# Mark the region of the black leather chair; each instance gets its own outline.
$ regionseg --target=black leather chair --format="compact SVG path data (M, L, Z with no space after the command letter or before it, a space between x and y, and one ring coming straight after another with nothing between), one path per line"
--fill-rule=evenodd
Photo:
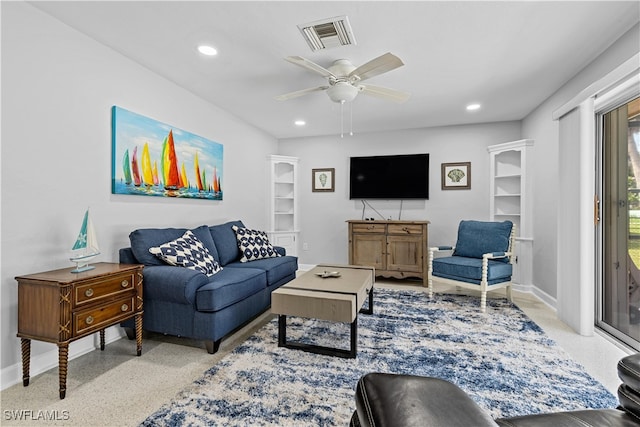
M369 373L360 378L356 391L356 409L351 420L351 427L480 427L485 426L536 427L540 426L559 427L569 427L640 426L640 353L622 358L618 364L618 374L622 382L618 389L618 395L620 404L619 408L571 411L503 418L494 420L461 389L452 383L436 378L380 373Z

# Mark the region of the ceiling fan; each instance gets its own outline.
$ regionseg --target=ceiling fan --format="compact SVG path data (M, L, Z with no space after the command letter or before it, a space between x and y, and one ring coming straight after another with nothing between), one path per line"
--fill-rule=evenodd
M318 91L326 91L330 99L335 102L343 103L352 101L361 92L368 95L400 103L404 102L411 96L407 93L384 87L360 83L370 78L390 71L404 65L401 59L390 53L386 53L358 67L354 66L349 60L341 59L334 61L330 67L325 68L309 60L299 56L289 56L284 59L290 62L320 75L328 79L328 85L305 89L277 96L277 100L287 100Z

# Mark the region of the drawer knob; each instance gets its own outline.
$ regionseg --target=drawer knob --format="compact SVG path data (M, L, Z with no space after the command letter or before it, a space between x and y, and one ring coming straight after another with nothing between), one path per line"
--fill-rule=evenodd
M87 316L86 321L85 319L86 324L90 325L91 324L93 323L94 319L92 316Z
M121 287L124 288L126 288L129 284L128 280L123 280L121 283Z
M122 312L124 312L128 311L128 307L129 308L127 304L122 304L121 309Z
M85 296L88 297L92 297L94 293L93 289L91 288L90 288L85 291Z

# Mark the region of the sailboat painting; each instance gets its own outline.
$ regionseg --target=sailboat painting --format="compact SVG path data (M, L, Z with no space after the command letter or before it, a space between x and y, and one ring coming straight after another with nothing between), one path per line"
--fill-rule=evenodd
M100 253L95 233L91 219L89 215L89 209L85 213L79 234L72 248L72 255L70 260L76 264L76 268L70 271L73 273L78 273L90 270L95 268L94 266L90 266L89 262L96 258Z
M112 111L112 194L135 195L213 200L223 200L223 145L183 130L132 112L114 105Z

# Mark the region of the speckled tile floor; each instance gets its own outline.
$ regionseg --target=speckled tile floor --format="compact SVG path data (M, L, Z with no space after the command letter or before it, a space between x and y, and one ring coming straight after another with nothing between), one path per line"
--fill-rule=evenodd
M145 333L142 357L135 357L135 343L122 339L109 344L104 351L94 351L69 362L66 399L58 400L58 372L56 368L31 378L28 388L18 384L0 392L2 413L1 426L36 426L51 425L74 426L135 426L199 377L209 368L231 351L248 336L271 319L273 315L267 312L222 342L219 352L213 355L207 353L202 342ZM556 318L555 312L533 295L514 292L514 302L554 340L595 378L615 394L619 382L616 369L617 360L629 353L600 334L589 337L580 336ZM376 286L423 289L403 282L378 279ZM455 289L436 288L437 292L455 292ZM25 420L15 420L20 412ZM502 296L499 291L489 297Z

